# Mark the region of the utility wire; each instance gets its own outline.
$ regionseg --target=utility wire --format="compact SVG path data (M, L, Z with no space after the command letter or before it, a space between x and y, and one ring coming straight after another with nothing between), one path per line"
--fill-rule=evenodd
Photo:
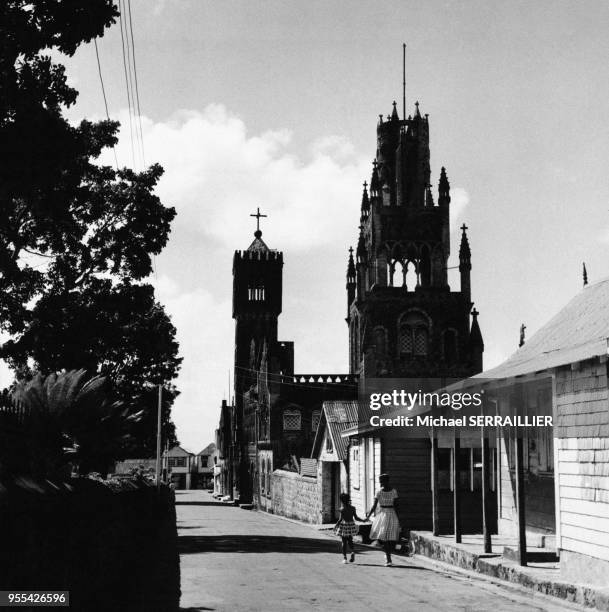
M103 78L98 48L97 41L94 37L94 44L97 62L98 70L101 86L103 97L106 114L107 119L110 120L107 100ZM116 167L118 172L118 163L116 149L113 144L113 149Z
M142 152L142 158L144 166L146 166L142 125L142 116L140 104L139 89L136 61L134 40L132 20L131 4L131 0L127 0L129 24L130 28L131 37L132 57L134 74L135 88L135 94L137 109L141 148Z
M122 49L124 73L127 92L129 117L130 136L132 157L134 168L135 166L135 151L133 135L132 108L128 74L125 44L125 36L123 32L124 23L123 20L123 0L119 0L119 16L121 35Z
M133 73L131 55L131 43L129 35L129 31L127 21L128 17L126 0L122 0L122 4L125 15L124 25L127 56L127 66L129 86L131 101L131 107L134 126L134 130L136 145L135 143L136 153L138 150L139 135L137 127L136 118L135 97L133 79Z

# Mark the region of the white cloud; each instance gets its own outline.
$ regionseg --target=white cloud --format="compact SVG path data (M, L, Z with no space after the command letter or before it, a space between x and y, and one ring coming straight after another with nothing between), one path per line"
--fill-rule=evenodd
M352 241L357 222L362 182L368 177L370 170L369 160L357 159L350 143L340 137L328 137L314 144L309 159L304 161L290 153L291 133L284 128L250 136L242 120L219 105L210 105L201 112L179 110L168 121L155 123L144 118L143 127L147 160L157 161L166 169L157 192L164 201L175 206L202 234L218 239L233 249L239 236L250 237L254 221L248 216L258 208L270 217L262 221L265 238L272 242L289 237L291 248L295 250L309 249L316 244L326 244L332 240L345 242ZM122 125L121 142L117 148L120 165L128 163L131 158L128 119L123 112L119 117ZM302 232L303 227L316 226L315 232Z

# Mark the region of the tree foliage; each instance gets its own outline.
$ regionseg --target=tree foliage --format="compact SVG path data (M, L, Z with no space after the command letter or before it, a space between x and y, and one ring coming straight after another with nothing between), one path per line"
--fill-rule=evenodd
M152 273L152 256L160 253L167 242L176 209L164 206L154 191L163 169L156 164L141 172L100 164L99 155L117 142L117 122L84 120L73 126L64 117L65 109L76 101L77 92L67 84L64 67L51 60L51 51L72 55L80 45L102 35L119 14L112 0L10 0L0 3L0 82L0 326L12 338L1 347L0 354L22 376L31 377L35 370L46 374L64 369L81 369L110 378L121 400L152 410L151 399L154 384L168 383L177 375L180 362L174 328L161 305L155 302L153 288L144 281ZM166 394L170 403L178 392L169 383ZM131 451L152 452L147 442ZM167 430L175 439L166 409Z

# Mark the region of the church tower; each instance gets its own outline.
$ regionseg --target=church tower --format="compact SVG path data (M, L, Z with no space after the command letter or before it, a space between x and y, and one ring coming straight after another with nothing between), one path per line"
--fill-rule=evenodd
M377 147L369 185L364 182L355 262L349 254L347 278L350 373L367 377L467 377L482 370L483 341L476 317L469 323L472 307L470 282L471 254L465 225L463 224L459 254L460 291L452 291L448 284L448 261L450 253L450 185L445 168L441 169L436 203L432 191L431 178L428 115L422 115L417 101L413 116L400 119L394 101L392 112L384 118L380 114L377 129Z
M244 394L254 389L258 393L258 373L269 352L276 349L278 334L278 318L282 310L282 281L283 253L269 248L262 239L262 232L259 227L260 213L258 209L257 215L257 229L254 234L254 240L246 250L235 252L233 260L233 316L235 323L234 381L236 428L235 436L241 449L235 470L236 489L240 489L241 499L251 499L251 471L248 447L256 443L256 415L252 403L244 401Z

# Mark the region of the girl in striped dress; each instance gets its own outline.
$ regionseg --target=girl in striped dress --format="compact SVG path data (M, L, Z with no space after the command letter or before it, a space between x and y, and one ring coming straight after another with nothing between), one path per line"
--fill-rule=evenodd
M399 540L401 528L399 522L397 513L398 505L398 495L396 490L390 486L389 477L387 474L381 474L379 478L379 484L382 486L376 494L374 503L372 508L366 517L368 519L375 511L379 506L379 511L374 518L370 534L370 539L379 541L383 546L386 557L386 566L392 566L391 552L395 542Z
M347 546L351 551L349 562L353 563L355 560L355 555L353 541L353 537L357 532L357 527L353 519L363 522L357 515L355 509L351 504L349 494L343 493L339 496L342 504L340 511L340 517L335 526L335 532L342 538L342 545L343 563L347 564Z

